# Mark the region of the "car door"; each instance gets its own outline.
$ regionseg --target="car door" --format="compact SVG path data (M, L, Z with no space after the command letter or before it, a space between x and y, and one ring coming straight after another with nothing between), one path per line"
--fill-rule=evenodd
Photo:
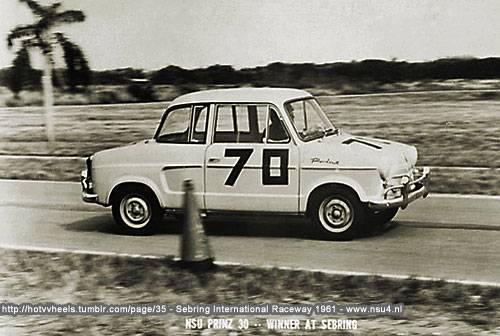
M206 175L205 202L207 209L214 210L280 212L298 212L298 151L278 114L277 109L266 104L220 104L215 107L215 117L212 143L208 146L206 154ZM273 120L282 126L282 132L276 130L280 125L273 126L275 135L271 134L270 128ZM272 135L278 139L271 139Z
M202 204L205 184L205 153L207 146L207 135L209 111L209 105L184 105L186 106L175 107L171 110L167 112L161 127L156 137L156 141L158 144L158 160L162 161L161 168L161 174L160 178L162 187L169 208L181 208L183 205L183 182L187 179L192 179L194 186L194 193L198 197L200 206Z

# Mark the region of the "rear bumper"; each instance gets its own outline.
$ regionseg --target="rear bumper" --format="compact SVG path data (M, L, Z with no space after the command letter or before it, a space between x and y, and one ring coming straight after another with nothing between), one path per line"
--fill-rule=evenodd
M429 182L429 178L430 170L428 167L424 167L420 177L414 180L402 185L390 187L385 190L384 195L385 197L389 191L397 190L401 190L401 196L391 199L386 199L382 201L376 201L367 203L370 209L377 210L382 210L392 208L401 207L403 210L408 204L421 197L426 198L429 192L428 188Z
M98 203L98 195L94 193L93 186L91 179L88 176L87 170L83 170L80 175L80 179L82 188L82 198L84 202L91 203Z

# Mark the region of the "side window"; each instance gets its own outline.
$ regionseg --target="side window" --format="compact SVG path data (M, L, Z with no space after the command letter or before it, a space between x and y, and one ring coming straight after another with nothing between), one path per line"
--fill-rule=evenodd
M208 119L208 106L195 106L193 109L193 130L191 135L190 142L195 143L205 143L206 139Z
M214 141L216 143L261 143L263 138L262 133L265 127L267 106L263 105L248 105L235 104L231 105L219 105L217 108Z
M269 112L268 125L266 128L266 132L265 136L267 140L267 142L271 143L275 143L280 142L286 143L290 141L290 138L283 123L278 114L276 110L270 107Z
M157 136L156 141L164 143L188 143L190 121L191 111L191 107L182 107L177 109L170 111L164 121L161 129Z

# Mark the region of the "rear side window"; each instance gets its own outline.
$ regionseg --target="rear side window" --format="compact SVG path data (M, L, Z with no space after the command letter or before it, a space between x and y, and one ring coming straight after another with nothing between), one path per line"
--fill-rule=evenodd
M161 129L157 137L157 142L168 143L188 143L190 121L191 115L191 107L182 107L169 112L164 121Z
M208 106L185 106L169 111L161 126L156 138L157 142L164 143L205 143L206 141L207 126L208 122Z

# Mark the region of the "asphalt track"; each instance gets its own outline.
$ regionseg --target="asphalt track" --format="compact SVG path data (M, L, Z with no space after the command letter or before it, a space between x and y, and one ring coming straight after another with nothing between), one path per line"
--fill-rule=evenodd
M406 210L400 212L389 229L384 232L376 232L356 240L348 242L334 242L311 239L307 222L285 219L231 219L211 220L206 224L216 259L222 262L323 270L342 273L369 273L400 276L415 276L496 284L500 284L500 197L463 196L451 195L432 195L426 199L416 201ZM109 210L96 205L86 204L80 200L80 188L78 183L0 180L0 247L121 253L147 255L178 255L180 224L174 220L166 220L164 225L155 236L134 237L117 234Z

